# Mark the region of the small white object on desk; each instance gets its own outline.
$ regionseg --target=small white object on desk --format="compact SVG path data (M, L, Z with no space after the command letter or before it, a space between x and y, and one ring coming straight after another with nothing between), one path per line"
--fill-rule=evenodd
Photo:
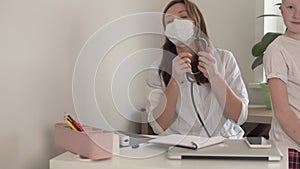
M130 138L129 136L121 133L117 133L118 136L119 134L119 143L121 147L125 147L129 146Z

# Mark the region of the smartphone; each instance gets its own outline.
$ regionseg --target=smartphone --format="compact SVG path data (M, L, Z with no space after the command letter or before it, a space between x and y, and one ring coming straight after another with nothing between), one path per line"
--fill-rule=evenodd
M271 145L269 141L263 137L246 137L245 141L250 148L271 148Z

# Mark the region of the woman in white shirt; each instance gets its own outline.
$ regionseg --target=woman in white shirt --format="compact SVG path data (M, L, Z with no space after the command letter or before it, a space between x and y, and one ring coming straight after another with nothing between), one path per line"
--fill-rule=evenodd
M246 120L247 116L248 95L239 70L238 66L232 53L225 50L213 48L210 44L206 51L202 51L198 53L191 50L195 45L194 41L187 38L196 32L201 32L207 37L206 25L203 16L195 4L186 0L172 0L166 7L164 11L165 15L163 19L167 37L163 47L164 51L161 61L154 64L153 67L156 70L151 72L147 81L148 91L147 104L148 120L155 133L163 135L172 134L186 134L197 135L207 137L219 135L230 138L241 138L244 133L239 125L243 124ZM191 85L186 76L189 72L195 72L194 78L196 82ZM191 96L191 88L193 91L194 100ZM193 25L193 30L189 29L190 25ZM189 44L185 47L181 44ZM197 116L197 111L200 117Z

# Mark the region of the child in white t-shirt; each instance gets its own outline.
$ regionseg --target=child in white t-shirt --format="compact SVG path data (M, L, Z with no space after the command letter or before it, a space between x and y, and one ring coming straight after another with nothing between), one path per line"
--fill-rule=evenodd
M270 88L270 92L274 114L269 135L271 140L283 142L295 148L299 151L300 149L300 0L283 0L280 9L287 29L285 33L274 40L267 49L264 58L264 66L268 83Z

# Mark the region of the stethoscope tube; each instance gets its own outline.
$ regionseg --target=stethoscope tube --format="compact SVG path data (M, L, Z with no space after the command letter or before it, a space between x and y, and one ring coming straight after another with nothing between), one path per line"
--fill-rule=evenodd
M193 86L196 81L196 80L193 74L189 73L186 73L187 80L190 82L190 92L193 106L196 114L198 118L198 119L203 127L205 131L209 138L210 136L211 138L211 134L208 131L200 115L196 106L194 95L194 93Z
M195 73L190 72L186 73L187 80L190 82L190 92L193 106L196 114L207 135L209 136L207 137L211 137L211 135L208 131L208 130L205 125L202 119L196 106L194 95L194 93L193 86L195 82L196 84L196 80L194 76L195 75L200 73L200 71ZM199 44L195 46L198 48L195 50L199 51L202 50L206 50L208 47L208 43L206 39L200 37L195 40L195 41ZM201 42L204 43L204 47L200 44ZM205 49L201 49L201 46L202 46Z

